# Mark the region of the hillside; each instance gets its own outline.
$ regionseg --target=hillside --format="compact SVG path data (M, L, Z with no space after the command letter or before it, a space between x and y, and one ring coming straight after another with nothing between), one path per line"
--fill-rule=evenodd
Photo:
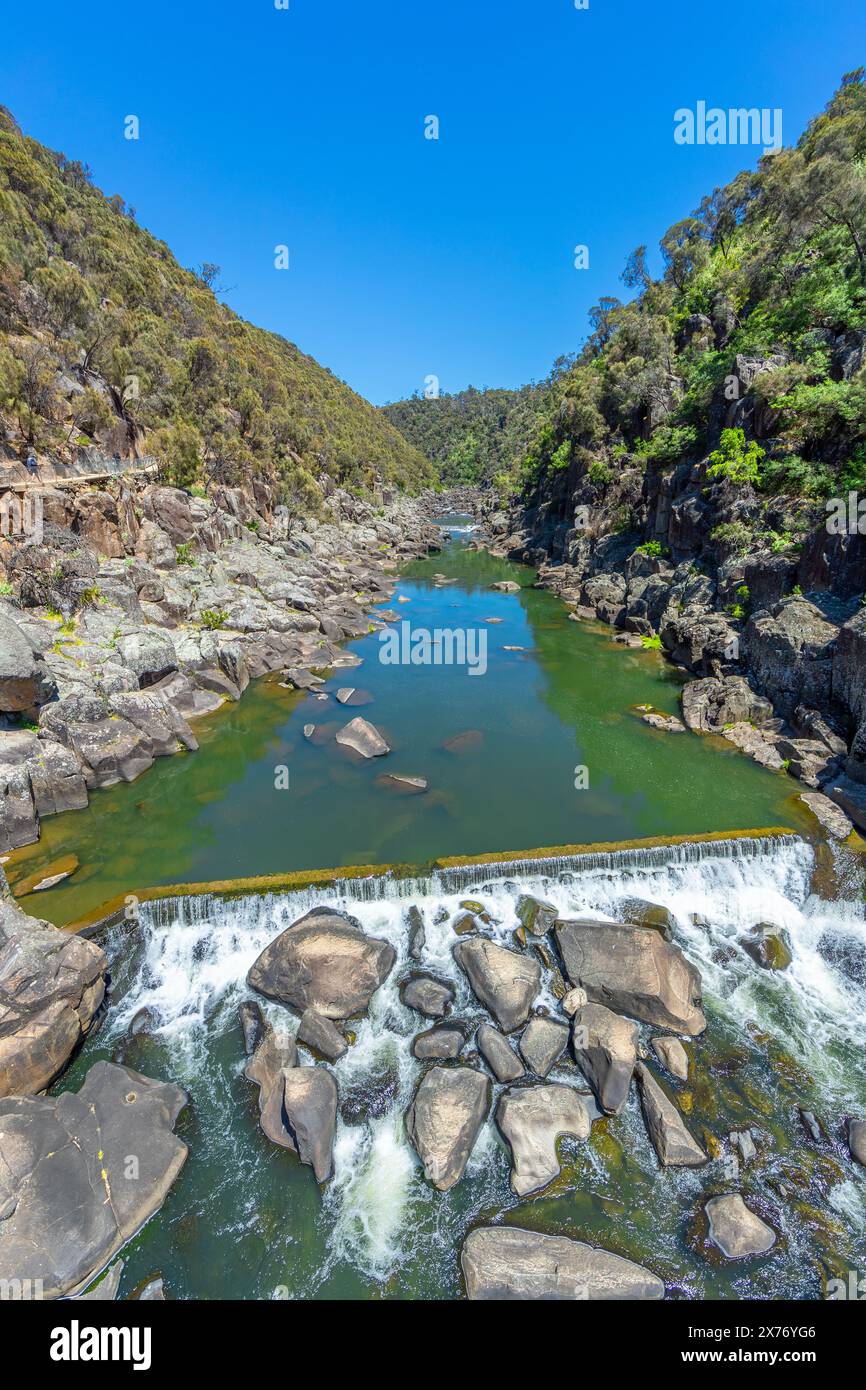
M0 459L19 460L30 450L57 463L71 462L88 450L129 455L154 454L165 462L167 479L183 486L204 482L231 484L257 474L316 503L316 479L323 474L357 491L379 480L415 488L433 478L432 468L374 408L286 339L250 325L218 301L211 288L220 268L205 263L197 273L181 267L165 244L138 225L120 196L106 197L92 184L88 168L23 136L10 114L0 107Z
M501 389L478 390L472 386L458 393L429 398L419 395L384 406L381 412L433 465L447 484L486 483L496 480L505 487L517 461L524 456L542 421L555 382L570 365L564 359L545 381L515 390Z
M796 546L826 499L866 485L866 167L866 87L860 70L846 76L824 113L813 120L797 146L763 158L756 172L744 172L726 187L716 189L660 239L664 274L654 279L647 268L647 246L636 247L621 276L633 298L604 297L590 312L591 332L579 356L553 372L543 387L516 392L469 392L435 401L409 401L385 408L389 418L448 473L483 478L497 474L500 488L565 517L576 498L601 506L620 489L624 472L638 494L648 473L670 475L677 469L706 463L711 486L728 482L751 507L718 538L744 553L765 532L781 550ZM791 532L773 528L771 498L782 496L797 500ZM617 525L623 530L636 518L622 505Z

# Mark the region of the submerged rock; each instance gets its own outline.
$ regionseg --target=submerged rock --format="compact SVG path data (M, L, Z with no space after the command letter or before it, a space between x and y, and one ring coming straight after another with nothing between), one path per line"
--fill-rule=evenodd
M520 1052L530 1071L544 1079L566 1050L569 1038L569 1027L565 1024L545 1016L536 1015L530 1020L519 1042Z
M751 934L742 940L744 951L762 968L772 970L784 970L791 964L793 957L790 936L784 929L765 923L760 923L752 929Z
M686 961L680 950L653 929L593 921L559 921L555 928L555 936L570 981L586 990L590 1000L649 1023L673 1028L694 1037L706 1029L706 1020L701 1010L700 976L696 968Z
M11 1097L0 1100L0 1147L5 1159L0 1171L0 1280L41 1281L43 1298L54 1299L83 1288L161 1206L187 1157L187 1147L173 1132L173 1126L189 1099L185 1091L106 1061L93 1064L78 1094L65 1092L57 1097ZM136 1157L137 1180L129 1179L129 1156Z
M497 1123L512 1152L511 1187L521 1197L544 1188L558 1176L560 1167L556 1144L558 1138L566 1134L582 1141L589 1137L591 1122L586 1100L570 1086L555 1084L510 1088L499 1101L496 1114Z
M365 758L383 756L391 752L390 747L375 727L359 715L336 733L335 738L338 744L349 747Z
M665 1297L664 1282L642 1266L620 1256L569 1238L502 1226L476 1228L466 1238L461 1255L461 1262L468 1298L472 1300L655 1300Z
M505 1036L489 1023L483 1022L477 1030L475 1042L479 1052L490 1068L498 1082L512 1082L522 1077L525 1073L523 1065Z
M637 1058L638 1029L635 1024L613 1013L603 1005L587 1004L574 1016L572 1038L575 1061L595 1093L602 1110L609 1114L620 1114L626 1103Z
M541 984L541 969L538 962L522 954L497 945L486 939L474 938L462 941L454 947L454 957L464 971L477 998L494 1016L505 1033L513 1032L527 1020Z
M266 947L248 973L248 984L262 994L301 1011L312 1008L329 1019L344 1019L363 1012L373 995L390 973L396 957L394 949L387 941L365 935L353 919L331 908L316 908L298 920Z
M739 1194L728 1194L709 1199L705 1208L709 1225L709 1237L727 1259L738 1259L765 1253L776 1244L776 1232L749 1208Z
M489 1112L491 1097L491 1082L480 1072L467 1066L433 1066L422 1078L406 1117L406 1132L422 1163L426 1177L440 1191L448 1191L462 1177L479 1132Z
M666 1166L700 1166L709 1161L707 1155L688 1130L678 1108L666 1094L643 1063L638 1063L636 1070L643 1112L648 1132L661 1163Z

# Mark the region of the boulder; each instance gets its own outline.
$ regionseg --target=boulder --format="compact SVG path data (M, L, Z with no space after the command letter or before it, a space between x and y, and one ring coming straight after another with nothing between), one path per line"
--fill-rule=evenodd
M521 1054L529 1070L541 1078L546 1078L552 1068L564 1053L568 1043L569 1035L568 1025L543 1015L535 1015L529 1022L520 1039L519 1045Z
M489 1112L491 1097L491 1082L480 1072L468 1066L434 1066L423 1076L406 1116L406 1132L421 1160L426 1177L440 1191L447 1191L459 1181L463 1174L480 1130Z
M642 1266L604 1250L563 1236L542 1234L508 1226L475 1228L467 1236L460 1256L468 1300L655 1300L664 1298L664 1282Z
M777 1237L773 1229L752 1211L739 1194L726 1194L708 1199L705 1209L709 1225L709 1238L728 1259L740 1259L765 1253L775 1245Z
M680 950L652 929L592 921L558 921L555 936L569 980L585 989L590 1000L649 1023L675 1029L690 1036L696 1036L706 1028L706 1021L700 1007L700 977L696 968L686 961Z
M791 938L785 930L769 923L758 923L752 930L750 934L742 939L742 945L747 954L762 968L775 971L789 968L793 958Z
M465 973L477 998L493 1014L504 1033L512 1033L527 1020L541 985L541 969L539 963L526 955L497 945L489 940L479 937L461 941L454 948L454 958Z
M332 1022L314 1009L308 1008L302 1015L296 1037L296 1041L305 1045L326 1060L332 1062L339 1060L348 1050L348 1041Z
M849 1150L853 1159L862 1165L866 1167L866 1121L859 1119L850 1118L847 1124L847 1134Z
M413 1056L420 1060L452 1060L458 1057L465 1043L465 1037L462 1029L453 1025L446 1024L433 1027L419 1034L414 1038L411 1048Z
M333 1173L333 1156L338 1100L337 1083L329 1070L322 1066L304 1066L284 1071L283 1104L287 1128L293 1139L293 1145L301 1162L312 1167L317 1181L321 1184L327 1181Z
M349 747L365 758L382 756L390 752L390 747L375 727L359 715L336 733L337 744Z
M541 936L547 933L553 925L558 915L558 910L554 905L531 895L523 894L518 898L516 910L517 915L524 929L531 934Z
M331 908L315 908L288 928L264 949L248 973L248 984L260 993L302 1012L310 1007L331 1020L344 1019L365 1011L372 996L391 971L395 960L395 949L385 940L366 936L352 918Z
M853 831L854 827L852 822L842 809L822 793L815 791L801 794L799 799L810 809L823 828L834 838L844 841Z
M149 628L144 631L122 636L117 640L117 649L125 665L134 672L142 689L154 684L177 670L178 665L176 653L170 635L158 629Z
M56 1078L90 1028L105 993L108 964L103 951L92 942L25 915L12 901L0 897L0 1095L30 1095L45 1090Z
M507 1039L500 1031L487 1022L483 1022L478 1028L475 1039L476 1046L498 1082L511 1082L520 1078L525 1074L523 1066Z
M247 1000L241 1003L238 1009L238 1015L244 1041L245 1056L251 1057L256 1050L266 1031L266 1026L261 1008L256 1002Z
M738 676L727 676L719 678L709 678L690 682L683 687L681 698L684 721L688 728L698 733L720 733L729 725L740 723L759 725L773 717L772 704L753 690L745 678Z
M426 933L423 915L417 906L411 905L408 909L406 915L406 922L408 934L408 942L407 947L410 958L416 961L422 959L426 941Z
M587 1003L573 1018L572 1044L575 1061L595 1093L602 1110L609 1114L620 1114L626 1103L637 1058L638 1029L635 1024L618 1016L603 1005Z
M161 1206L187 1157L187 1147L172 1131L188 1099L186 1092L170 1084L150 1079L119 1065L102 1061L92 1065L78 1094L65 1092L55 1098L11 1097L0 1100L0 1146L5 1160L0 1171L0 1280L39 1281L43 1298L54 1299L83 1289ZM131 1182L128 1169L130 1156L136 1157L136 1179Z
M405 982L400 987L401 1000L404 1004L431 1018L443 1018L447 1012L454 997L453 986L442 982L429 975L418 974Z
M575 987L567 991L567 992L560 1001L562 1010L568 1017L572 1017L588 1003L588 997L586 991L580 987Z
M700 1166L708 1162L708 1156L689 1132L678 1108L668 1096L643 1063L638 1063L636 1070L643 1112L648 1132L661 1163L665 1166Z
M679 1039L671 1037L657 1037L652 1039L652 1047L659 1061L673 1077L684 1082L688 1079L689 1062L687 1053Z
M285 1072L297 1065L297 1048L294 1040L288 1033L267 1027L245 1069L245 1077L259 1086L259 1111L261 1128L270 1141L296 1152L295 1140L288 1128L283 1106Z
M511 1186L515 1193L522 1197L546 1187L559 1175L560 1167L556 1144L561 1136L568 1135L581 1141L589 1138L591 1123L587 1101L573 1087L557 1084L543 1084L535 1086L510 1088L500 1099L496 1114L497 1124L512 1152Z
M7 612L0 610L0 714L24 712L47 702L57 694L56 685L41 655L24 632Z
M672 912L662 905L637 897L629 897L620 904L620 910L627 923L656 930L667 940L672 940L676 930L676 920Z

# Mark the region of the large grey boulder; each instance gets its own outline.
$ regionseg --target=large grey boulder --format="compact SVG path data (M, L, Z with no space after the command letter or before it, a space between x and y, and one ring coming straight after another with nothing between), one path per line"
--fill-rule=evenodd
M752 1211L739 1194L727 1194L710 1198L705 1207L709 1225L709 1237L728 1259L740 1259L765 1253L775 1245L777 1236L773 1229Z
M850 1118L847 1125L847 1135L849 1148L852 1158L862 1165L866 1167L866 1121L860 1119Z
M518 899L516 909L517 915L524 929L532 935L542 936L548 932L553 925L558 915L558 911L555 905L529 894L523 894Z
M317 1182L324 1184L333 1174L333 1155L338 1099L337 1083L329 1070L323 1066L294 1067L285 1071L283 1102L287 1127L293 1139L295 1149L301 1162L313 1168Z
M348 1042L332 1021L313 1009L307 1009L302 1015L296 1036L297 1040L328 1061L334 1062L340 1059L348 1049Z
M34 1094L47 1088L62 1070L91 1025L105 993L107 961L101 949L90 940L58 930L50 924L27 916L10 900L0 895L0 1096ZM0 868L0 878L5 887L5 876Z
M448 1191L462 1177L479 1132L488 1114L491 1100L491 1082L480 1072L468 1066L433 1066L422 1078L406 1117L406 1131L422 1162L426 1176L439 1191Z
M520 1039L519 1045L521 1054L529 1070L540 1077L546 1078L552 1068L564 1053L569 1041L569 1030L568 1025L543 1015L536 1015L529 1022Z
M365 758L383 756L392 750L376 728L368 721L358 716L338 731L335 737L337 743L350 748Z
M769 701L755 692L743 676L727 676L719 678L709 678L690 682L683 687L681 698L684 721L689 729L701 733L719 733L728 725L743 723L761 725L773 716L773 708Z
M637 1058L638 1029L634 1023L615 1014L603 1005L588 1003L574 1016L572 1040L575 1061L595 1092L601 1108L608 1114L620 1114L626 1103Z
M555 1143L561 1136L568 1135L582 1141L589 1137L591 1125L590 1113L585 1099L572 1087L558 1084L544 1084L535 1086L510 1088L500 1099L496 1114L497 1123L512 1152L511 1187L521 1197L544 1188L558 1176L561 1169Z
M413 1056L420 1060L452 1060L458 1057L466 1041L462 1028L448 1023L437 1025L417 1035L413 1040L411 1048Z
M636 1070L643 1112L648 1133L661 1163L666 1166L700 1166L708 1162L708 1156L690 1133L677 1107L643 1063L639 1063Z
M395 949L385 940L366 936L353 919L331 908L316 908L298 920L266 947L249 971L247 979L252 988L301 1012L311 1007L332 1020L344 1019L363 1012L375 992L387 977L395 961Z
M479 1052L490 1068L499 1083L512 1082L521 1078L525 1073L523 1065L505 1036L489 1023L483 1022L477 1030L475 1042Z
M570 981L586 990L590 1000L649 1023L675 1029L692 1037L706 1029L706 1020L700 1008L701 994L700 977L696 968L686 961L679 949L653 929L592 921L559 921L555 929L556 940Z
M688 1055L679 1039L672 1037L657 1037L652 1039L652 1048L660 1062L673 1077L684 1082L688 1079L689 1062Z
M483 1005L490 1010L504 1033L513 1032L527 1020L541 985L541 969L539 963L530 957L500 946L485 938L477 937L462 941L454 947L454 957L467 976L474 993Z
M0 1147L4 1160L0 1168L0 1280L29 1281L48 1300L83 1289L160 1207L187 1158L187 1146L173 1134L174 1123L189 1099L183 1089L150 1079L124 1067L103 1061L93 1064L79 1093L65 1092L56 1098L10 1097L0 1100Z
M134 672L142 689L154 684L178 669L177 657L170 635L158 629L149 628L143 631L120 637L116 646L124 664Z
M657 1300L664 1298L665 1288L663 1281L642 1266L609 1252L566 1237L502 1226L478 1228L470 1232L464 1243L461 1260L468 1298L474 1300Z
M25 633L7 612L0 610L0 713L20 713L45 703L56 695L56 685L40 653Z
M288 1033L267 1026L245 1068L245 1077L259 1087L259 1111L261 1128L270 1141L296 1152L295 1141L287 1126L283 1105L285 1073L297 1065L297 1048L294 1040Z

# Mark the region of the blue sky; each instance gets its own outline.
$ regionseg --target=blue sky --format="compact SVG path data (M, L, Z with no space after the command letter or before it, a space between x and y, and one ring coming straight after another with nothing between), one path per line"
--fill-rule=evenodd
M586 334L586 309L604 293L624 293L618 278L628 251L643 241L655 251L659 236L712 189L758 157L753 147L675 145L673 112L703 99L710 105L782 108L786 144L827 101L843 72L866 61L866 8L861 0L752 0L744 6L698 0L592 0L584 12L566 0L299 0L279 11L271 0L211 0L204 4L143 0L139 4L43 2L3 7L0 96L29 135L90 164L99 187L120 194L186 265L217 261L236 312L291 339L376 403L409 394L436 374L443 390L519 383L543 376L558 353L575 349ZM274 270L274 246L290 247L290 270ZM140 117L140 140L124 140L124 117ZM424 140L424 117L439 116L440 140ZM589 246L589 270L574 270L573 247Z

